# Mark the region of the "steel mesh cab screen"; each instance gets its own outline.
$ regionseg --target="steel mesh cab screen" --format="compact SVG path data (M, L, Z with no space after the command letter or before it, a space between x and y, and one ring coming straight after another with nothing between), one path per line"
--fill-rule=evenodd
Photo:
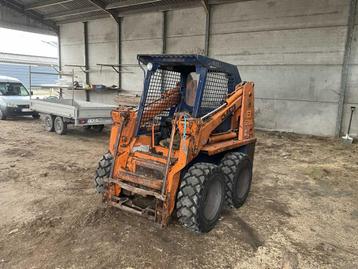
M200 110L200 117L210 112L216 108L223 104L226 99L228 92L228 88L229 80L228 76L224 73L212 72L209 71L207 74L206 82L203 94Z
M164 103L160 106L155 106L155 110L150 105L155 103L162 98L162 94L169 90L173 89L179 85L181 77L181 73L177 72L159 69L151 76L147 96L144 104L144 108L140 124L140 130L146 130L154 124L158 126L163 118L169 116L171 108L165 108L168 106Z

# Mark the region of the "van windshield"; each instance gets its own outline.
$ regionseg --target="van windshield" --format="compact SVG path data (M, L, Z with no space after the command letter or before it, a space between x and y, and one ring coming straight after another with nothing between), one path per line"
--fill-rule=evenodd
M12 82L0 82L0 96L29 96L29 93L25 87L20 83Z

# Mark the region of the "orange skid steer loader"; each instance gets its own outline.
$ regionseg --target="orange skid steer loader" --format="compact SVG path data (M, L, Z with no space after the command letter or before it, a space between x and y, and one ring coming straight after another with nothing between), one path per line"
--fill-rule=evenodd
M113 124L110 137L109 150L100 161L96 173L95 183L97 191L102 194L105 202L123 210L146 216L163 226L167 225L174 211L179 222L194 232L209 232L217 222L224 205L238 208L246 201L251 185L253 161L256 140L254 136L254 84L250 82L242 82L236 66L199 55L139 55L138 60L145 73L144 88L138 108L118 108L112 111Z

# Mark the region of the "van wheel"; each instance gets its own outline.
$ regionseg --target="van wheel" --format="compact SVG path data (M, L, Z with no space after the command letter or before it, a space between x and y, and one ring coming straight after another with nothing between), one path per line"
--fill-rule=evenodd
M62 135L66 134L67 130L67 123L65 122L64 121L62 117L57 116L54 121L54 128L56 133L60 135Z
M182 179L177 197L176 210L177 208L177 216L180 223L192 231L204 233L209 232L215 225L219 219L224 202L225 190L225 186L221 172L216 165L208 163L196 163L188 170Z
M5 112L4 111L0 109L0 120L6 120L7 116Z
M45 115L44 118L44 126L45 130L49 132L53 132L54 130L54 117L50 115Z

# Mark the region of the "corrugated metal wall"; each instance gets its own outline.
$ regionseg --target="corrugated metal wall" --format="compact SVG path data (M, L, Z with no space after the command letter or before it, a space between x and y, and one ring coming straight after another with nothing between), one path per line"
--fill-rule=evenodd
M13 77L19 79L24 84L26 88L29 88L29 66L27 65L9 64L0 63L0 75ZM32 77L32 84L34 85L45 84L51 84L55 83L58 78L55 76L42 75L34 74ZM50 67L32 67L32 71L43 72L54 72L54 70Z

